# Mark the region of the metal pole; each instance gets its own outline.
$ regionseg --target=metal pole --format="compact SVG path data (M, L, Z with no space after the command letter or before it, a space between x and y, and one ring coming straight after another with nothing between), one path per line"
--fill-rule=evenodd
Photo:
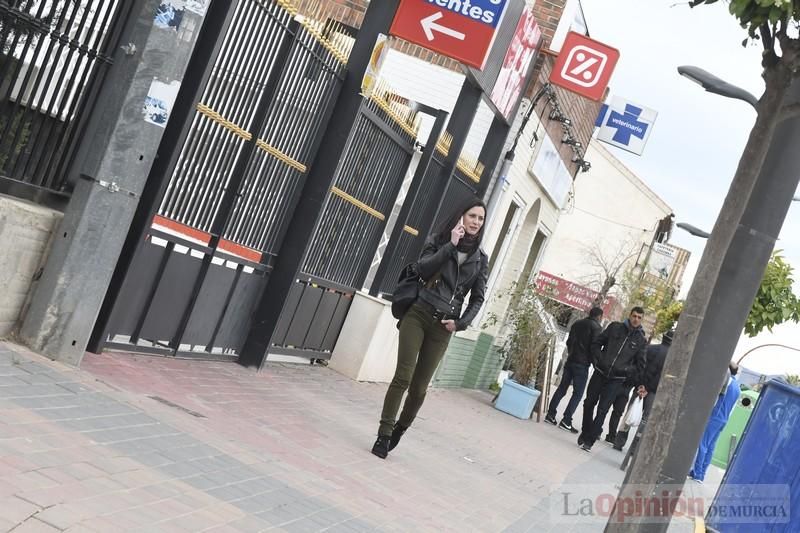
M287 230L287 237L282 244L268 282L254 313L251 327L240 355L239 364L261 368L266 360L273 336L282 312L283 305L296 279L307 245L312 237L341 157L345 150L363 98L360 94L361 83L379 33L387 34L400 0L382 0L370 3L349 58L346 77L343 83L341 95L336 103L325 135L326 141L315 157Z
M651 415L652 423L647 430L620 492L620 500L637 497L637 491L649 496L667 492L670 498L679 498L698 445L719 390L718 385L734 351L800 179L800 117L791 117L777 123L764 161L752 186L744 179L733 182L705 251L678 327ZM623 524L616 523L614 512L605 530L611 532L666 532L672 515L669 509L659 522L628 517ZM800 80L795 79L782 102L761 99L779 113L782 105L800 104ZM764 122L770 114L762 109Z
M153 2L137 1L120 41L132 45L115 50L114 61L93 112L85 137L85 156L72 171L89 178L78 180L50 251L47 263L20 330L20 338L35 350L51 358L70 364L79 365L87 346L131 224L165 130L144 120L142 109L155 75L162 81L180 81L193 74L187 71L199 32L185 35L154 26ZM197 26L210 17L186 13L183 24L188 24L192 18Z

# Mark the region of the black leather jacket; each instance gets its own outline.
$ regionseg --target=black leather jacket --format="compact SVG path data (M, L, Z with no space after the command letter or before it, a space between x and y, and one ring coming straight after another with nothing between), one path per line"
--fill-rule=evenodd
M593 364L597 372L611 379L625 380L630 383L641 384L646 363L646 354L647 342L642 327L632 329L627 322L612 322L592 343Z
M488 257L481 249L475 250L460 266L458 263L457 248L449 241L438 246L433 238L428 238L417 264L419 273L423 280L432 280L420 290L419 299L440 311L454 317L461 317L456 320L456 329L460 331L467 328L475 317L484 301L485 291L488 275ZM463 314L460 313L466 293L470 293L469 302Z
M599 322L592 318L587 317L574 323L570 330L567 341L568 355L567 362L586 366L590 365L592 360L591 349L591 345L595 338L602 332L602 328Z

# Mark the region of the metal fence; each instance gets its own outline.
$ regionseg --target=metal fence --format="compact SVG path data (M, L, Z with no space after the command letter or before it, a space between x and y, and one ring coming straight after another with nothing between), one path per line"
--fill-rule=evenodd
M291 19L295 13L274 2L247 1L240 4L220 54L215 72L197 107L197 112L158 214L204 232L212 232L215 220L225 219L223 238L257 251L275 255L309 163L314 154L317 139L342 77L346 58L337 47L320 47L320 39L327 39L311 26L304 26ZM295 34L279 77L272 74L281 43L288 31ZM255 144L256 148L238 176L233 171L243 154L243 142ZM223 193L230 189L236 191L237 199L230 212L223 212ZM254 112L259 105L267 106L261 118Z
M266 283L313 160L344 78L351 37L341 26L329 19L298 17L295 7L286 0L240 0L235 6L229 28L222 42L208 83L200 95L193 118L185 124L185 140L167 173L167 184L152 225L140 241L118 295L103 339L111 346L142 351L235 359L248 333L253 310Z
M118 39L134 3L116 0L0 0L0 191L32 199L41 199L58 204L65 202L71 189L69 171L89 115L111 61L111 54L118 44Z
M360 289L366 277L390 213L395 202L412 157L419 124L416 112L392 100L388 90L380 88L369 98L364 100L343 156L316 231L307 250L302 272L344 286Z

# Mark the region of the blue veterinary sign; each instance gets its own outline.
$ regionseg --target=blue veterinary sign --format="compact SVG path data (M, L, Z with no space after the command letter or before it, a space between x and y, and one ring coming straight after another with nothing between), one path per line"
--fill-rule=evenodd
M602 141L639 155L642 153L657 116L656 111L630 102L618 97L613 97L610 104L604 104L601 109L595 125L599 128L598 139Z

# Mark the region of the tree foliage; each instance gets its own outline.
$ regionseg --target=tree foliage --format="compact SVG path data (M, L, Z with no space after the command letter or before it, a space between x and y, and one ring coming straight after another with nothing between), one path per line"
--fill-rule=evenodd
M514 284L507 290L495 296L499 299L510 298L510 304L502 321L504 327L500 334L505 338L499 351L507 360L509 368L513 371L512 379L521 385L541 387L547 365L547 357L556 344L557 330L553 316L562 308L560 304L541 293L534 283L528 284ZM494 313L490 313L484 327L496 324L502 320Z
M791 374L786 374L784 377L789 384L795 386L800 386L800 377L799 375Z
M768 265L745 325L745 333L752 338L765 329L771 332L773 327L789 320L796 322L800 321L800 299L792 292L793 278L793 268L783 257L779 251L775 251Z
M674 300L663 307L656 312L656 322L654 335L660 335L674 328L684 305L684 300Z
M800 321L800 300L792 291L793 281L793 268L777 250L773 255L768 265L745 325L745 333L750 337L754 337L765 329L771 332L773 327L789 320L796 322ZM657 310L657 319L654 334L659 335L674 328L685 303L681 300L676 300L669 303Z
M767 69L780 66L786 70L789 75L797 76L800 63L800 40L798 40L798 22L800 18L800 0L730 0L728 3L730 12L747 32L748 37L741 44L746 45L749 40L761 41L764 48L762 65ZM719 0L691 0L688 4L692 7L713 4Z

